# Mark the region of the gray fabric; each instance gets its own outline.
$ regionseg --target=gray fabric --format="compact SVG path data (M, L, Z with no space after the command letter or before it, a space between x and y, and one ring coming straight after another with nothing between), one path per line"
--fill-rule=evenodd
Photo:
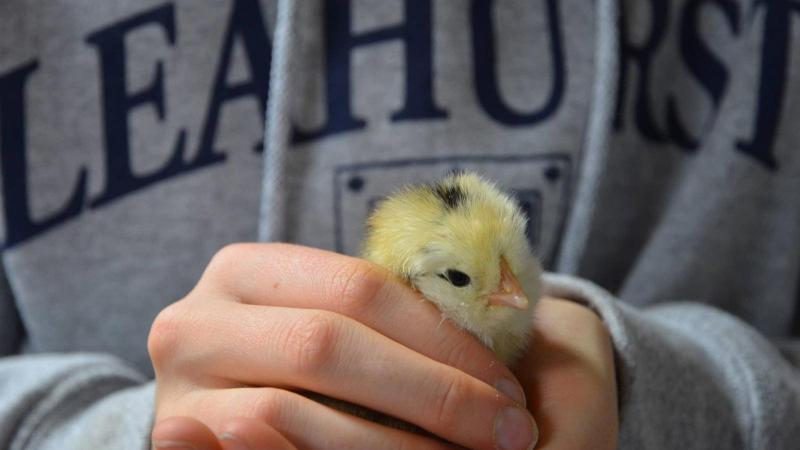
M796 368L788 364L769 342L733 316L697 303L672 302L648 308L633 309L597 286L569 276L549 274L544 287L548 294L578 301L592 307L603 318L613 337L617 360L621 404L620 447L634 449L674 448L679 449L794 449L800 437L800 379Z
M107 355L74 353L70 355L45 354L20 357L7 357L0 360L0 411L0 447L11 450L36 449L61 449L113 448L149 449L148 431L151 426L152 406L154 395L154 383L145 383L145 378L131 369L123 362Z
M796 355L800 264L800 132L790 120L800 114L800 94L782 74L795 74L800 48L791 37L782 63L779 42L786 27L776 1L751 7L735 2L628 2L571 0L531 2L431 2L404 2L244 1L207 4L112 1L34 2L11 0L0 3L0 116L2 261L7 287L0 283L0 348L6 356L0 359L0 448L144 448L152 412L152 372L145 344L150 322L160 309L189 292L216 250L229 242L278 239L357 255L365 217L376 200L405 183L430 180L454 169L473 169L511 189L531 216L530 239L546 266L572 275L547 275L548 292L587 304L600 314L613 335L620 384L622 448L795 448L798 437L799 373L780 354ZM24 108L18 110L14 89L22 84ZM105 103L116 93L129 101ZM128 164L135 182L122 177Z

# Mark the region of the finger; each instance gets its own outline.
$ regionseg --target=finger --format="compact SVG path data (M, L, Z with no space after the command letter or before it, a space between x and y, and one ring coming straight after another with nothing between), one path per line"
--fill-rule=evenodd
M451 322L443 320L442 315L436 308L382 268L366 261L316 249L282 244L240 244L223 250L214 258L204 278L210 278L243 303L301 308L322 309L345 315L414 350L436 360L457 368L495 387L516 402L525 405L524 391L508 368L498 361L495 355L471 335Z
M527 358L517 371L521 380L531 380L529 395L531 407L535 414L541 430L540 449L580 449L584 448L607 449L617 448L618 422L616 384L613 351L607 331L597 316L589 310L573 302L549 299L543 299L538 306L537 319L531 352L535 357Z
M497 430L521 436L532 436L534 426L528 413L487 384L457 369L433 360L410 349L351 319L326 311L246 305L237 304L218 311L200 312L213 314L214 320L204 320L208 327L205 331L217 337L200 348L187 348L185 353L205 358L203 365L212 369L210 375L248 385L300 388L368 407L417 425L448 440L475 448L494 448L494 435ZM504 426L497 425L502 418Z
M380 425L321 405L299 394L275 388L236 388L210 391L198 396L196 401L187 401L187 407L194 411L205 411L208 423L222 435L230 424L230 417L246 417L251 422L235 424L247 427L236 430L237 434L250 428L254 420L267 425L299 449L324 450L345 448L356 449L399 449L442 450L452 448L449 444L416 434ZM254 446L250 448L273 448Z
M219 431L219 441L224 450L260 449L281 450L297 450L297 448L276 430L263 421L258 419L242 417L237 417L223 422Z
M218 441L214 433L205 425L196 419L189 417L172 417L158 422L154 427L151 436L154 450L192 449L201 450L223 450Z

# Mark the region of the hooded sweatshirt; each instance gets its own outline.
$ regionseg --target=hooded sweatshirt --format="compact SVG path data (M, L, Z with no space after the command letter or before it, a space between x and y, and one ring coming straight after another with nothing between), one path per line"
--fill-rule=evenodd
M795 16L800 10L789 0L504 1L356 0L189 2L79 0L68 2L8 0L0 3L0 229L0 447L14 449L147 449L153 413L153 380L145 343L154 315L192 289L212 255L225 244L240 241L286 241L358 255L365 218L377 200L404 184L432 180L454 169L474 170L512 191L529 218L528 237L546 268L546 293L582 303L601 315L614 343L620 398L620 447L625 449L796 448L800 435L800 371L796 366L800 328L800 129L791 123L800 113L800 51Z

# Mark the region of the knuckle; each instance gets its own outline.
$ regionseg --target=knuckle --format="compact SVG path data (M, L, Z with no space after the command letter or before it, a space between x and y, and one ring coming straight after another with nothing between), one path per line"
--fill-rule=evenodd
M461 421L459 418L459 412L463 410L464 402L467 395L467 385L459 378L455 377L451 377L441 384L438 394L434 397L433 412L438 428L450 430L454 429Z
M288 357L291 371L305 375L315 375L326 369L334 353L338 336L338 322L332 314L322 311L317 311L298 321L290 327L285 339L285 353Z
M214 274L222 272L223 274L229 268L234 266L240 262L249 252L249 244L239 243L232 243L224 246L215 253L208 265L208 272Z
M156 371L165 367L168 362L174 360L172 359L179 349L184 326L183 321L182 306L180 302L176 302L166 307L157 315L152 324L148 335L147 348L152 362Z
M291 402L287 393L279 389L271 388L264 388L254 399L250 413L251 416L259 419L273 427L279 428L289 413L290 415Z
M340 311L351 316L357 316L366 312L373 300L389 281L388 273L365 261L353 260L342 265L334 272L331 287L330 297L336 302Z

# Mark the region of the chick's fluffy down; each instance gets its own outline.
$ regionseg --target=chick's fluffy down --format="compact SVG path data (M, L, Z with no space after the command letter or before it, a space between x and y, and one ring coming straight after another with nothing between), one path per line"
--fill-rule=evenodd
M540 265L530 249L525 233L526 220L515 202L491 183L474 174L460 173L446 178L437 183L404 188L380 203L368 220L368 233L364 247L364 257L387 268L407 281L440 309L445 317L471 332L496 353L504 363L512 365L526 345L532 326L532 309L540 294ZM487 299L501 287L502 267L506 265L529 301L525 307L511 307L489 303Z

